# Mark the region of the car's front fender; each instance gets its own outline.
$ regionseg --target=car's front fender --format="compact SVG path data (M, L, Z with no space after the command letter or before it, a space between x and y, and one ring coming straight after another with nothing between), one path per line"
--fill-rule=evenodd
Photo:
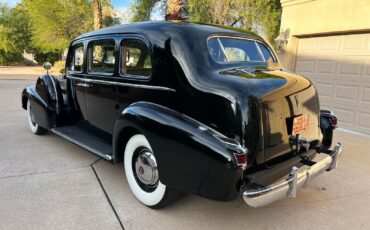
M55 125L56 121L56 112L51 109L46 101L37 93L34 85L33 85L26 87L22 92L21 101L22 99L22 108L26 110L28 101L31 105L34 116L34 121L39 125L44 128L49 129L53 127Z
M49 129L56 125L56 117L61 111L63 103L63 99L62 92L59 82L56 78L48 74L45 74L40 76L37 80L35 86L32 85L25 88L22 93L22 108L27 110L27 102L29 101L32 107L33 112L35 121L39 125L44 128Z

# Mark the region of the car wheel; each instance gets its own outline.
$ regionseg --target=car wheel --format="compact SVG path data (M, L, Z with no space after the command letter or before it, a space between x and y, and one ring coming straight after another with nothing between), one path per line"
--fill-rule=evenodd
M37 135L41 135L46 134L48 130L39 126L34 120L34 115L32 109L32 107L29 101L27 103L27 114L29 126L32 132Z
M161 183L157 166L157 162L155 156L149 143L145 136L141 134L137 134L132 136L127 143L124 154L124 168L127 180L128 183L133 193L138 200L149 207L157 209L162 208L172 203L179 197L179 193Z

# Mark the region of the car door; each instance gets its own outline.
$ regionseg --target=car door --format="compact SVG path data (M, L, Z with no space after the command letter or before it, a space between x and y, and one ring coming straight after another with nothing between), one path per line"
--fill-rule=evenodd
M105 38L103 39L90 40L88 43L87 73L85 79L88 85L86 89L86 96L87 118L90 124L112 135L117 116L115 74L117 74L116 67L116 43L114 38Z
M86 101L85 92L87 84L84 80L85 62L86 62L85 55L85 50L83 42L79 42L72 45L69 51L69 55L67 61L67 69L66 76L70 81L71 92L73 99L74 105L77 110L81 111L83 118L86 119L87 117Z
M152 50L148 42L142 36L129 35L125 35L122 40L119 47L119 70L120 78L117 79L117 100L119 108L116 114L118 114L133 103L141 101L150 102L162 105L167 106L170 100L174 98L175 90L167 86L163 81L163 73L156 71L156 64L163 63L164 60L156 59L158 60L153 60L153 55Z

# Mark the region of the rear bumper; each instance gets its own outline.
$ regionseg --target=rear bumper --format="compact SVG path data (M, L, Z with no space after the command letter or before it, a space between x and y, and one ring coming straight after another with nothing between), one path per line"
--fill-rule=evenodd
M286 179L275 184L260 189L252 190L248 190L243 193L243 198L246 203L250 206L255 207L259 207L264 206L286 197L295 198L297 188L304 186L311 182L314 178L318 176L325 171L331 170L336 168L341 154L342 148L340 143L338 143L333 150L329 152L327 156L313 165L306 169L302 170L294 166Z

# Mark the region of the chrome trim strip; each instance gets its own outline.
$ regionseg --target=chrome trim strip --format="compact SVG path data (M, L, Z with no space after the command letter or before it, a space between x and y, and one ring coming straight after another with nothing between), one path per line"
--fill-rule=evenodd
M91 147L84 144L77 140L66 135L61 132L60 132L53 128L51 131L56 134L84 148L109 161L111 161L113 159L112 155L106 154L96 150L96 149L91 148Z
M266 60L261 50L256 41L254 41L254 43L256 47L257 51L258 49L259 54L262 58L265 63L266 61Z
M248 190L243 193L243 198L246 203L247 204L252 207L261 207L272 203L286 197L295 198L296 196L296 191L298 187L303 187L310 183L312 180L324 172L333 169L337 168L340 155L341 155L342 149L341 144L337 143L335 147L328 156L324 158L308 168L300 171L297 167L293 166L292 170L286 179L281 181L277 183L263 188L254 190Z
M161 90L175 92L177 91L171 88L159 86L146 85L127 83L119 82L100 80L90 79L80 78L69 76L67 78L75 80L77 80L89 83L96 83L108 85L128 86L131 87L149 89Z
M221 48L223 54L226 60L227 63L229 61L226 55L226 52L223 45L220 40L218 36L217 39L218 43Z

